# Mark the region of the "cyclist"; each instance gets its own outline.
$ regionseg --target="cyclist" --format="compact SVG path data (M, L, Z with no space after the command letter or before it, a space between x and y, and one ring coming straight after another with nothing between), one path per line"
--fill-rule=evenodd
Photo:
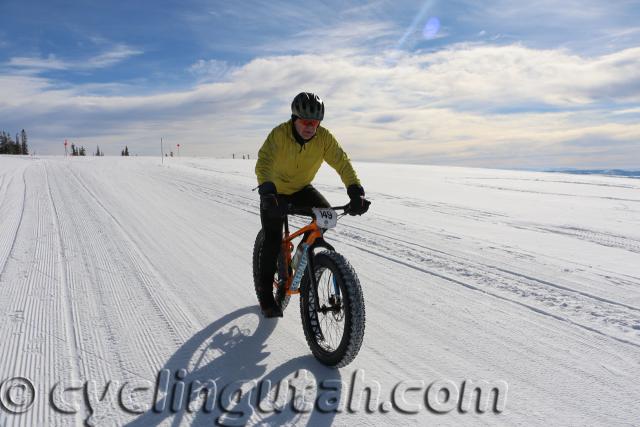
M292 115L290 120L279 125L272 130L259 151L255 170L259 184L261 225L264 232L264 244L259 265L261 266L259 288L262 314L266 317L282 317L283 313L273 297L273 279L277 265L277 258L282 240L283 222L287 204L291 204L295 207L330 207L330 203L310 184L324 160L337 171L346 188L350 201L347 212L351 215L363 215L371 203L365 199L365 193L347 155L330 132L319 124L324 118L325 106L319 96L309 92L301 92L293 100L291 106Z

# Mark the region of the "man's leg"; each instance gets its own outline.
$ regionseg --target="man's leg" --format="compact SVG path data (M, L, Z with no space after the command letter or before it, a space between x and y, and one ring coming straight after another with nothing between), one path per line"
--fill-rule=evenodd
M296 207L317 207L326 208L331 206L324 196L316 189L312 185L308 185L301 190L295 193L291 197L291 203ZM308 236L308 232L303 235L303 242Z
M264 240L259 264L260 266L260 299L262 302L261 308L266 315L273 312L276 307L276 303L273 294L273 280L277 265L277 259L280 249L282 238L283 220L279 218L269 218L261 208L260 214L263 232L264 232Z
M308 185L301 190L295 193L291 197L291 203L296 207L321 207L325 208L330 207L329 203L323 195L316 189L312 185Z

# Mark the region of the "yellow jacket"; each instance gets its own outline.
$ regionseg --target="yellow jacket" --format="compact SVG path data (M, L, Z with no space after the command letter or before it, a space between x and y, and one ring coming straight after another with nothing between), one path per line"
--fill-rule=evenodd
M269 181L274 183L278 193L287 195L295 193L311 183L324 160L337 171L346 187L350 185L360 183L347 155L342 149L332 134L325 128L319 126L314 137L302 146L297 143L293 135L292 119L273 129L265 141L259 152L255 170L259 184Z

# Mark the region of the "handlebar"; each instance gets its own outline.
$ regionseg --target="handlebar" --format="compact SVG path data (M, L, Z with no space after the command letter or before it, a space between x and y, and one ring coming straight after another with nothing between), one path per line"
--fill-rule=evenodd
M295 207L291 204L287 204L287 215L297 215L308 216L313 218L314 214L311 207ZM349 204L345 204L347 205L330 207L332 209L338 211L343 211L344 213L348 213Z

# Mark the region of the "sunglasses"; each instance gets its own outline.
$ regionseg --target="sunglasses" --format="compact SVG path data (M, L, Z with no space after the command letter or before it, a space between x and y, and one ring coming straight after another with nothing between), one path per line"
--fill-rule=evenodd
M318 127L320 123L320 120L308 119L298 119L301 124L302 125L306 127L309 126Z

